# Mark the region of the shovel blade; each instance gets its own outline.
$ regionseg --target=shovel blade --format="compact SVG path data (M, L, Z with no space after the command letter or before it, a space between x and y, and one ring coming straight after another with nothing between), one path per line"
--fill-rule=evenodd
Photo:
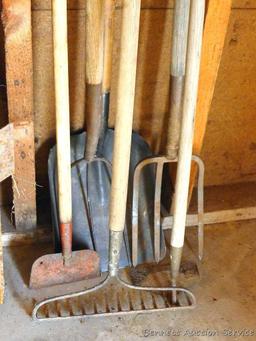
M89 250L78 251L72 252L72 256L68 263L64 263L62 253L46 255L39 258L35 261L32 267L30 281L30 288L37 289L35 288L47 287L60 284L69 283L91 278L95 278L99 275L100 263L99 257L97 253L93 251Z

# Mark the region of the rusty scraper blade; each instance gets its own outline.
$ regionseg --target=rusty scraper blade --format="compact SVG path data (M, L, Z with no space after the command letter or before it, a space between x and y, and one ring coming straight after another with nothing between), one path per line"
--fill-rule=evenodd
M38 288L51 286L59 284L69 283L86 279L93 278L97 277L99 274L100 262L98 254L94 251L88 250L78 251L72 252L72 257L68 262L64 264L63 256L61 253L55 254L45 255L36 260L33 265L32 268L30 280L30 288Z

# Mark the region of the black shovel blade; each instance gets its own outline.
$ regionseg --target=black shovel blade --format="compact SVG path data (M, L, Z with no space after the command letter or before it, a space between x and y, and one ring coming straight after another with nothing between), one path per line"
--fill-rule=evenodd
M73 235L73 250L78 250L89 249L94 250L100 255L100 264L101 272L108 271L109 227L108 229L111 176L111 170L107 163L99 160L95 160L89 163L84 160L84 152L86 140L86 133L71 136L72 185ZM154 165L150 165L143 172L141 176L140 191L139 219L140 223L140 242L138 254L138 264L146 263L154 261L154 228L153 224L154 220L153 214L154 202L155 180L155 169ZM131 248L132 232L131 228L132 214L132 185L134 169L139 162L143 159L152 156L149 146L138 134L133 133L132 140L127 214L126 224L123 237L123 243L120 260L120 269L131 265ZM55 242L56 252L61 252L61 247L58 225L57 177L56 166L56 148L54 147L50 153L48 163L48 168L52 209ZM98 155L111 163L114 138L114 130L108 129L106 133L101 155ZM161 233L161 259L165 254L165 246L163 233Z

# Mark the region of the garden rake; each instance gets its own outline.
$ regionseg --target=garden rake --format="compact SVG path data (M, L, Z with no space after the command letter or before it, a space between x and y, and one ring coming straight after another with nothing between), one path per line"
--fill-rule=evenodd
M37 320L57 319L92 316L107 316L125 314L149 312L183 308L183 304L172 306L170 296L174 289L169 287L163 288L138 286L128 282L120 277L119 263L121 247L123 240L123 231L125 223L129 168L129 160L131 144L134 99L135 91L136 67L140 13L140 0L122 0L122 12L120 62L118 80L117 107L115 129L112 182L111 189L110 216L109 226L110 230L109 263L109 270L106 276L102 278L100 283L93 287L77 293L46 299L35 306L32 317ZM195 299L193 295L185 289L174 288L180 291L188 302L185 306L194 307ZM71 299L78 301L78 309L73 308L69 314L62 315L63 304L74 307ZM85 306L81 306L81 302L85 302ZM55 309L53 314L53 305Z

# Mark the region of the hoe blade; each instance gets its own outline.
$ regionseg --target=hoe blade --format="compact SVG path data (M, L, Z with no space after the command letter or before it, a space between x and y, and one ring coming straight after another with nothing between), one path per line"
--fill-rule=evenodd
M78 251L72 252L72 256L68 263L64 265L62 253L46 255L41 257L35 261L32 267L30 281L30 288L38 288L73 282L96 277L99 275L100 263L99 257L97 253L93 251L89 250Z

